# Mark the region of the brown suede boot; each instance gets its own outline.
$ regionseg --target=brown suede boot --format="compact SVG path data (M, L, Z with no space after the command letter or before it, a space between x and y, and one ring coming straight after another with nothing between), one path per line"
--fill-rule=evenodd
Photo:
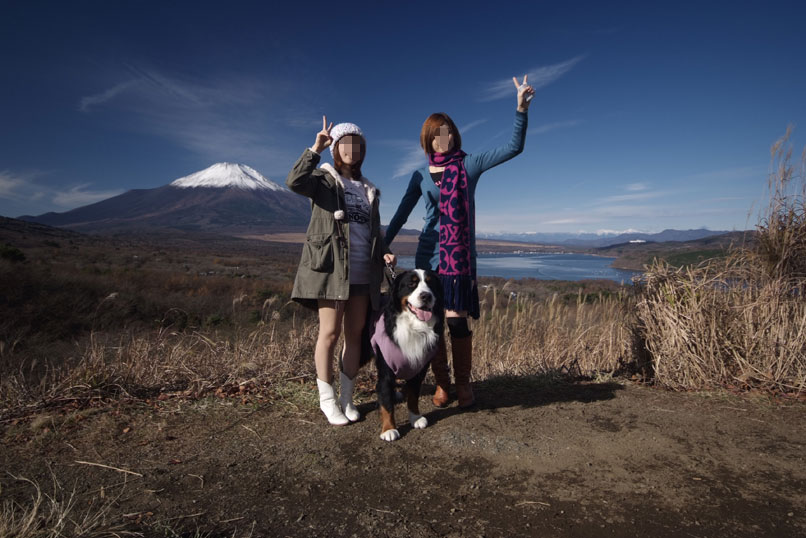
M436 354L431 362L431 368L437 385L435 393L432 400L434 405L438 407L446 407L450 401L450 397L448 392L450 387L450 371L447 360L447 350L444 335L439 340Z
M472 334L461 338L451 337L452 345L453 364L457 397L459 407L466 408L474 405L475 401L470 381L472 365Z

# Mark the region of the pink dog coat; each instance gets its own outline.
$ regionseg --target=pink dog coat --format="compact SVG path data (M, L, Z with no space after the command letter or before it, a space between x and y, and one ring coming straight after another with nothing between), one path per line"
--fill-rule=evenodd
M399 379L409 380L417 375L422 370L417 368L420 365L413 365L407 360L402 351L385 331L384 314L382 314L375 325L375 329L371 339L371 344L376 351L380 350L387 364ZM428 351L426 360L422 364L422 366L426 365L433 357L438 349L436 344Z

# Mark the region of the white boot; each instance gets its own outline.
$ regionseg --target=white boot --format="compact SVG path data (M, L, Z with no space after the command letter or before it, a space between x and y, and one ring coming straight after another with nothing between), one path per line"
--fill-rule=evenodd
M360 418L360 413L354 405L353 402L353 398L355 379L350 379L344 372L340 372L340 395L339 402L345 416L352 422L358 421Z
M334 389L332 385L322 380L317 378L320 402L320 407L327 418L330 424L337 425L345 425L350 422L343 413L336 402Z

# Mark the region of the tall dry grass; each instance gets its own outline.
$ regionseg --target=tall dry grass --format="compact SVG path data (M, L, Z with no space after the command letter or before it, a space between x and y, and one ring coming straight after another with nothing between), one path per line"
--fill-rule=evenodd
M602 374L611 375L621 370L634 361L632 330L633 320L629 310L632 300L627 293L599 295L592 299L580 293L574 303L561 302L556 294L542 301L535 301L518 295L514 297L505 287L501 289L488 287L481 301L483 313L478 322L474 323L474 379L484 379L494 376L530 375L556 371L592 377Z
M236 390L241 387L266 389L292 378L311 376L314 369L312 358L317 326L309 317L298 318L293 313L288 320L284 311L293 307L270 298L263 304L262 319L255 325L242 325L234 331L218 332L177 331L169 327L147 332L142 331L120 334L92 333L86 343L75 346L75 356L70 357L57 367L49 367L42 373L31 375L24 368L35 369L35 364L24 364L15 372L7 372L0 384L0 399L6 412L20 411L20 406L34 408L71 401L86 401L93 398L152 398L162 393L180 392L188 396L198 397L223 387Z
M786 135L771 147L772 167L769 177L769 200L757 227L757 243L751 249L740 245L725 259L707 261L694 268L676 269L658 261L647 269L642 293L637 306L640 333L652 358L656 383L674 389L698 389L723 386L801 393L806 389L806 301L803 296L806 279L806 151L798 169L791 164L792 150L788 142L792 132L788 129Z
M86 342L73 348L74 355L42 372L35 364L25 364L16 371L6 373L0 383L0 399L4 413L17 415L29 410L71 402L88 402L95 398L154 398L163 392L195 397L222 390L274 391L292 380L313 380L315 376L313 353L318 327L315 317L290 303L281 304L274 296L264 302L260 321L255 325L244 324L231 331L178 331L170 327L127 333L91 333ZM501 289L490 286L482 299L483 316L474 326L474 379L483 380L493 376L535 374L560 371L574 375L611 375L624 368L632 359L632 334L631 301L626 294L590 296L580 293L574 303L560 300L557 295L545 300L536 300L523 296L513 297L505 286ZM368 367L362 371L358 386L372 388L375 368ZM233 310L241 307L243 296L233 298Z

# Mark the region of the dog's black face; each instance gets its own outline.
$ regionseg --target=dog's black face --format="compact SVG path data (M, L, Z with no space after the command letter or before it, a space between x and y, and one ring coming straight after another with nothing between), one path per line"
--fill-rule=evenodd
M443 293L441 283L437 275L429 270L416 269L402 273L395 278L392 291L392 300L389 305L396 314L409 312L422 322L429 322L435 314L439 319L443 317Z

